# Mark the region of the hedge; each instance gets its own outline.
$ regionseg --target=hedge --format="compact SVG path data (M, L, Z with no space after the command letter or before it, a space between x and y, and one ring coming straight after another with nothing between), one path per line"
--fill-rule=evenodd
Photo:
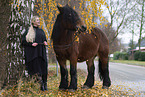
M145 61L145 52L142 52L138 51L134 53L134 60L141 61Z
M128 53L124 52L118 52L118 51L114 53L113 59L116 60L128 60Z

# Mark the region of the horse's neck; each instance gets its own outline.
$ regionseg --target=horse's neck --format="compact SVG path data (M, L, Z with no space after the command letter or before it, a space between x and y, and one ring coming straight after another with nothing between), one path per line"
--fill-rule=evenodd
M63 41L67 41L66 42L66 43L70 43L72 40L74 36L73 32L70 31L65 29L64 31L63 29L61 36ZM63 39L64 39L65 40L63 40Z
M59 29L57 29L56 34L58 36L55 36L55 42L57 42L59 44L68 44L69 42L70 40L71 42L70 36L68 34L68 30L64 29L63 27L59 27Z
M68 30L64 28L62 24L59 23L61 22L56 22L54 26L55 29L53 29L52 38L54 42L54 43L59 44L69 44L72 40L72 36L73 38L72 34L73 35L72 33L74 32L68 31Z
M60 30L58 33L59 33L59 41L65 41L67 37L67 30L61 29Z

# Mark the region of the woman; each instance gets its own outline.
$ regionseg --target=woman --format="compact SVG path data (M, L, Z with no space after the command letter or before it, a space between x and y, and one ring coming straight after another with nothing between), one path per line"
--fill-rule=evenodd
M38 75L40 79L41 85L40 89L43 91L47 90L47 73L48 75L47 67L47 63L46 50L45 46L47 45L47 42L45 34L43 30L39 28L40 22L39 18L38 16L34 16L33 18L32 16L31 22L32 22L31 26L28 30L27 29L23 35L22 40L22 46L24 47L25 57L26 69L27 67L28 72L30 75L31 76L35 74L37 74Z

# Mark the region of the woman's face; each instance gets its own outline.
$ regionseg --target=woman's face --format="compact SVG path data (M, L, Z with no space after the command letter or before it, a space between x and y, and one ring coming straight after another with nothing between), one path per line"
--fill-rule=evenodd
M40 25L40 21L39 18L36 18L35 22L33 22L33 26L39 27L38 26Z

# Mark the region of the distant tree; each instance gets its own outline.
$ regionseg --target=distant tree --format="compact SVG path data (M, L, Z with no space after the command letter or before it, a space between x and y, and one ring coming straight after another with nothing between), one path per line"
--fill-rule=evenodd
M105 15L108 16L109 19L108 20L110 23L109 27L110 25L110 27L114 27L115 30L114 37L110 42L111 43L113 42L115 38L119 35L119 33L123 32L124 31L120 31L127 25L124 25L125 22L127 18L131 11L129 11L133 8L131 7L134 7L134 4L132 4L131 0L106 0L107 4L105 7L106 7L105 10L108 11L109 14Z
M129 45L130 49L129 47L130 50L135 49L135 42L131 40L130 39Z
M145 47L145 37L142 37L140 44L140 47ZM139 47L139 43L138 42L135 46L135 47Z
M133 39L134 35L138 35L139 36L138 43L139 49L140 51L142 36L143 38L143 32L145 31L144 27L145 23L145 9L144 11L145 7L145 1L143 0L132 0L131 3L132 1L132 6L133 6L130 10L130 15L128 15L126 20L125 21L125 25L127 29L128 27L127 31L132 33L132 44L134 40Z
M115 36L115 31L112 27L108 26L111 24L109 23L103 23L102 25L102 29L106 34L109 40L109 43L110 41L112 42L110 43L109 44L110 53L114 53L114 52L122 50L121 49L121 44L119 39L117 38L114 39ZM115 40L113 41L111 41L112 39L113 39ZM101 26L100 25L100 27L101 27Z
M137 8L136 12L137 10L137 14L140 14L136 16L138 16L138 21L140 22L139 25L138 25L140 30L139 31L139 38L138 42L139 46L139 50L140 50L141 44L142 34L144 29L143 28L143 27L145 23L145 9L144 11L145 7L145 0L138 0L137 3L138 3L138 7L141 6L141 8Z

